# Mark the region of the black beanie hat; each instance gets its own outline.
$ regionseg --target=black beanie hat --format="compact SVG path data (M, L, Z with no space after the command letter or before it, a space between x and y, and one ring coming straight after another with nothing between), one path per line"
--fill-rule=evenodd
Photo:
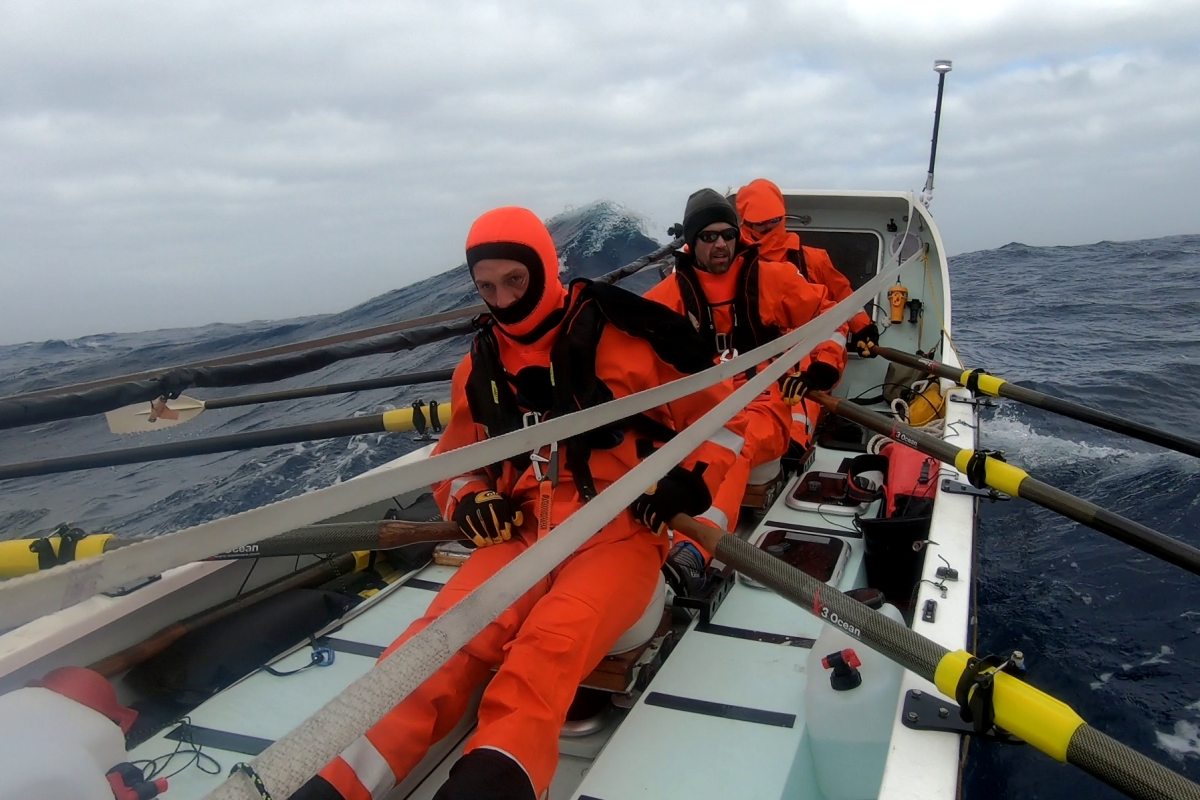
M693 193L689 198L685 210L683 223L684 241L694 252L697 235L706 227L716 222L726 222L736 228L740 224L734 208L727 199L714 190L706 188Z

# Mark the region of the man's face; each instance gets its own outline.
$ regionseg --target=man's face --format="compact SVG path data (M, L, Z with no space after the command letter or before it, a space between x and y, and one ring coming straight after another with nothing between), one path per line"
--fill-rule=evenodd
M760 237L768 233L783 223L783 217L782 216L755 223L747 222L744 223L747 228L755 233Z
M695 245L695 256L697 264L700 268L714 274L724 274L729 270L732 264L734 250L738 235L738 229L725 222L718 222L705 227L698 235Z
M506 308L519 301L528 289L530 276L528 268L520 262L507 259L483 259L475 264L473 271L473 278L478 291L485 303L493 308L500 309Z

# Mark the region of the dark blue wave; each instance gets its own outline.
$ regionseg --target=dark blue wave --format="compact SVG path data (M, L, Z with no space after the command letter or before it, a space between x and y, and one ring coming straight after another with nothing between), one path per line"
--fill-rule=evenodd
M1200 579L1030 504L1017 501L984 507L979 533L979 649L984 652L1026 652L1031 682L1069 703L1093 726L1197 780L1200 773ZM956 335L964 362L1040 390L1200 439L1200 236L1179 236L1153 240L1042 248L1016 244L951 259ZM984 428L985 443L1002 449L1039 479L1199 547L1200 461L1033 409L1008 404L994 413ZM974 742L965 789L969 798L1120 797L1115 791L1028 748Z

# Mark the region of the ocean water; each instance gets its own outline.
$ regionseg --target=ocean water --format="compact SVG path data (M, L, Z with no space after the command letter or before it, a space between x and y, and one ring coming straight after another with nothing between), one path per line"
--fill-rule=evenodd
M1195 780L1200 780L1200 578L1024 501L984 505L978 540L979 649L986 653L1025 652L1030 682L1070 704L1089 724ZM1200 439L1200 236L1179 236L1145 241L1107 242L1081 247L1028 247L1016 244L951 259L955 336L964 361L1036 389ZM1039 479L1196 546L1200 546L1200 461L1031 408L1008 404L989 413L982 438ZM1114 798L1122 796L1072 767L1055 763L1030 747L973 743L964 787L967 798Z
M979 651L1026 653L1030 681L1069 703L1093 726L1200 781L1200 579L1020 500L983 506L978 549ZM963 361L1034 388L1200 438L1200 235L1133 242L1107 242L1079 247L1030 247L1018 244L951 258L955 336ZM167 532L344 480L421 445L412 435L377 435L0 483L0 539L39 534L64 521L132 536ZM0 395L203 359L432 313L475 302L464 267L389 293L342 313L283 322L259 322L0 347ZM1200 462L1033 409L1008 404L988 413L983 442L1055 486L1200 547ZM207 412L189 425L131 438L109 435L101 417L0 432L0 464L375 413L423 399L446 399L449 386L442 384ZM1120 796L1072 767L1057 764L1031 748L973 743L964 780L969 800ZM607 203L566 213L550 222L569 277L601 274L655 248L638 216ZM404 354L359 359L282 383L280 389L454 365L466 348L460 338ZM263 390L247 387L198 393L213 398Z

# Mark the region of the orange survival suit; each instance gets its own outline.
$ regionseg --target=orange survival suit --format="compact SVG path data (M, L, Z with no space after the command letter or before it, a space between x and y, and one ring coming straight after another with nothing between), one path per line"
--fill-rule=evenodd
M792 265L764 260L756 247L740 245L729 270L720 276L698 268L693 254L686 248L676 253L675 271L644 295L686 316L707 344L712 359L749 351L806 323L833 307L824 287L803 280ZM713 509L700 518L732 532L752 469L782 458L792 440L805 449L812 441L812 426L807 419L815 402L806 400L789 409L775 384L746 407L746 443L738 463L714 497ZM846 363L844 324L827 340L816 346L799 364L801 372L817 361L833 368L840 374ZM739 385L746 379L744 375L734 382Z
M626 509L487 627L413 693L309 782L297 797L360 800L381 796L406 776L434 743L454 728L466 710L473 690L499 667L483 695L476 730L436 798L543 798L557 768L559 732L580 682L645 611L654 594L668 543ZM469 266L484 258L514 259L530 267L529 287L518 301L483 318L470 352L455 370L452 385L452 416L434 454L456 449L551 416L646 390L712 365L687 320L622 289L577 281L564 289L557 273L558 258L550 234L532 211L504 207L482 215L474 224L466 241ZM436 484L433 492L446 519L455 518L459 506L500 494L514 505L511 539L476 550L437 595L423 617L412 624L384 653L385 657L545 535L598 492L627 473L665 439L689 425L729 394L728 382L647 411L641 416L560 443L557 485L549 484L530 456L555 458L549 447ZM675 468L702 472L701 494L714 492L742 450L745 423L737 416ZM548 525L538 529L539 496L550 495ZM697 514L712 501L707 495L686 513ZM669 475L656 484L662 494Z
M784 220L786 213L785 201L779 188L770 180L756 179L740 189L736 197L737 212L742 221L741 237L744 244L757 246L761 259L792 263L808 281L825 286L833 303L839 302L854 292L850 282L834 265L826 250L802 245L798 234L788 231ZM877 343L879 334L869 315L860 311L848 321L848 329L855 340L867 338ZM759 223L781 217L780 224L761 235L745 223Z

